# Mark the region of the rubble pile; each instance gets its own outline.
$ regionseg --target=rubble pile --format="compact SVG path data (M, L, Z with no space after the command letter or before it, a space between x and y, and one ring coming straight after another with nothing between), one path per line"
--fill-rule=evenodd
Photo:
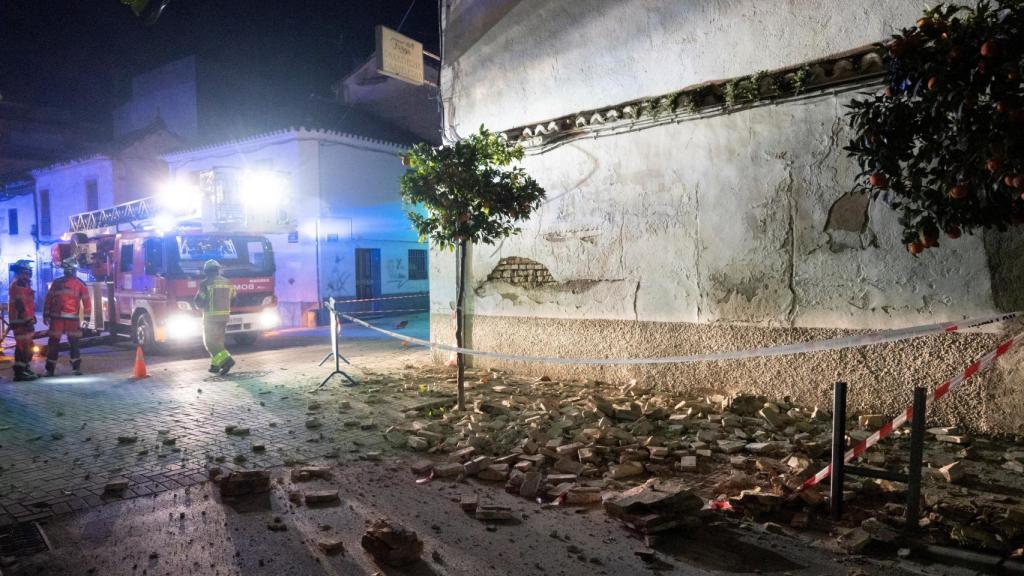
M387 429L386 434L404 433L408 449L446 456L444 462L420 462L413 466L418 475L457 480L473 477L483 482L504 483L505 491L528 498L568 505L604 504L607 512L645 535L693 523L698 501L719 509L732 509L747 516L785 523L795 528L815 527L815 520L826 515L826 485L800 491L802 482L829 463L832 417L827 410L747 394L680 399L633 382L617 388L598 382L554 382L544 378L531 381L494 370L475 373L479 380L468 389L472 405L466 412L436 410L407 412L405 424ZM969 546L1007 550L1021 546L1022 530L1012 526L1021 513L1024 484L1014 473L1024 461L1024 445L1019 439L995 443L972 439L952 428L933 428L926 443L923 524L931 541L942 543L970 541ZM869 517L892 529L902 528L906 485L850 476L846 480L847 522L855 526ZM858 465L905 473L909 456L909 428L904 428L865 454ZM973 468L1001 471L1005 482L1017 489L1017 497L970 498L965 483L984 481ZM849 422L848 446L864 440L888 420L888 416L863 413ZM666 501L685 500L687 507L647 510L608 503L656 500L667 494ZM992 538L984 539L973 530L991 519L997 527ZM869 524L868 539L887 537L890 532Z

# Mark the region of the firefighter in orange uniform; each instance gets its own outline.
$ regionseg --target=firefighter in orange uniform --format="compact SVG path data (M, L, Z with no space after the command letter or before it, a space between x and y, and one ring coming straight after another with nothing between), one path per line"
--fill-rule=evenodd
M28 381L35 380L38 376L30 368L36 319L35 314L35 293L31 284L31 277L32 273L31 262L27 260L19 260L10 267L16 276L9 288L9 323L13 332L15 341L15 355L13 368L15 381Z
M47 294L44 305L44 321L49 327L46 367L46 376L54 376L58 357L59 342L62 335L66 333L70 348L70 356L73 375L82 375L79 342L82 335L82 323L91 321L91 303L87 286L77 276L77 262L68 258L62 262L64 276L53 281ZM84 319L80 317L80 309L84 314Z

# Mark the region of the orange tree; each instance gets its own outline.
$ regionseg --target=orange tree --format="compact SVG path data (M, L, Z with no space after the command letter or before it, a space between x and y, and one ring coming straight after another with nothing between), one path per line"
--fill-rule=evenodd
M452 144L434 147L424 144L415 145L403 159L408 169L399 183L404 202L425 208L425 214L416 209L407 212L422 241L430 240L438 249L457 251L456 346L463 347L464 312L463 307L466 279L467 243L492 244L519 231L518 224L539 207L546 193L522 167L512 165L523 158L523 148L481 127L478 132ZM457 354L458 383L458 408L465 409L464 386L464 354Z
M848 118L854 134L846 149L861 167L857 188L871 190L899 212L906 248L914 255L938 244L942 231L950 240L979 229L1002 229L1024 223L1024 93L1020 76L1024 62L1024 0L981 0L974 8L946 3L926 11L914 26L894 36L885 48L886 86L883 93L867 95L851 103Z
M151 25L155 23L161 15L163 11L172 0L120 0L122 4L128 6L138 17L142 18L147 25Z

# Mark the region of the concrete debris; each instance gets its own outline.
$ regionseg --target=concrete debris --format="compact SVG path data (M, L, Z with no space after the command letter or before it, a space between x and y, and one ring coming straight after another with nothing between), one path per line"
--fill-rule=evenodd
M223 477L219 481L220 496L230 498L258 494L268 492L271 486L271 478L269 472L262 470L240 470Z
M339 494L337 490L326 490L322 491L314 491L305 493L304 498L307 505L315 505L336 504L340 503Z
M650 479L642 485L630 489L604 500L604 508L609 515L618 519L634 529L644 534L651 534L678 527L684 523L684 518L696 515L704 505L703 499L679 483Z
M326 539L318 541L318 546L321 551L328 555L344 555L345 551L345 548L343 540L336 538Z
M871 414L869 415L863 415L859 416L858 421L860 427L867 430L875 430L881 427L886 421L886 416L879 414Z
M361 545L379 563L394 566L402 566L418 561L423 551L423 543L415 532L384 519L375 521L368 527L361 540Z
M446 478L455 477L463 474L464 470L463 465L456 463L444 463L440 464L434 465L433 469L435 477Z
M463 495L460 501L460 506L464 512L471 513L475 513L479 504L479 497L475 494Z
M956 461L940 468L939 471L947 483L958 483L965 475L964 467L962 462Z
M430 473L434 468L434 462L427 460L421 460L419 461L414 461L410 466L411 471L415 474L419 476L423 476Z
M315 479L320 479L329 480L333 476L329 467L314 466L312 467L305 467L297 468L292 470L290 476L292 482L306 482Z
M124 492L128 489L129 483L128 479L115 479L104 485L104 493L112 495L118 495Z
M419 436L409 436L406 441L408 446L412 449L418 451L426 451L429 447L429 442L425 439Z
M506 506L494 505L481 505L476 509L475 516L478 520L487 521L508 521L513 518L511 508Z

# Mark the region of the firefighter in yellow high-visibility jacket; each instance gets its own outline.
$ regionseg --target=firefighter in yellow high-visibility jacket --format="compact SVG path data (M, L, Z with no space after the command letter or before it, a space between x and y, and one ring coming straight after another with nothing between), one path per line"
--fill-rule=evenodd
M204 276L194 300L196 308L203 311L204 344L211 357L210 372L226 375L236 363L225 347L225 335L231 308L231 303L235 296L235 287L220 273L222 266L215 260L209 260L204 265L203 270Z

